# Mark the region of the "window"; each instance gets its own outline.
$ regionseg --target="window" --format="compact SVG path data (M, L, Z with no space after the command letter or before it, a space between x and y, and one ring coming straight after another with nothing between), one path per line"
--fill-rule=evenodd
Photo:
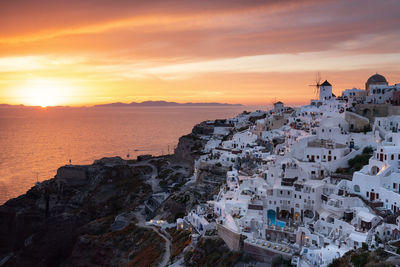
M299 195L299 199L301 199L301 195Z
M394 160L394 154L391 154L391 160Z
M355 192L360 192L360 186L358 185L354 185L353 189L354 189Z
M281 189L280 193L282 196L283 193Z
M294 198L297 198L297 194L296 195L295 193Z
M369 192L366 192L366 197L369 197Z
M287 195L290 195L290 191L286 192L289 194Z
M334 156L334 160L336 160L336 156Z
M397 188L397 184L395 183L393 183L393 189L396 189Z

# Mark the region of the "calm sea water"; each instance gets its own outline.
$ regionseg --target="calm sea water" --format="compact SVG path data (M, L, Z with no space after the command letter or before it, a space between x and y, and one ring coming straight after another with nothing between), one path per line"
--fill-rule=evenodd
M242 107L230 106L228 107L161 107L123 108L53 108L49 109L13 108L0 108L0 204L11 198L24 193L33 186L37 179L41 181L54 177L57 168L68 163L69 159L75 164L90 164L96 159L107 156L119 156L127 159L128 149L131 159L140 154L146 154L159 155L173 152L180 136L189 133L195 124L208 119L227 118L235 116L244 110L256 110L260 107Z

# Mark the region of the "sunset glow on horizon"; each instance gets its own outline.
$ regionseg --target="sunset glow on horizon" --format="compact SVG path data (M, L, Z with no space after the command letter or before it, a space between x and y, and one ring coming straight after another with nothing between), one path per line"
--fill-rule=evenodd
M0 1L0 103L46 106L65 105L78 106L117 102L140 102L150 100L160 100L180 102L218 102L257 105L269 104L278 99L289 104L301 104L316 96L309 85L314 83L316 73L321 72L322 78L330 81L336 94L347 88L364 88L367 78L377 72L385 76L391 84L400 82L400 2L395 0L317 1L310 0L292 1L177 1L173 0L144 2L119 0L79 1L28 1Z

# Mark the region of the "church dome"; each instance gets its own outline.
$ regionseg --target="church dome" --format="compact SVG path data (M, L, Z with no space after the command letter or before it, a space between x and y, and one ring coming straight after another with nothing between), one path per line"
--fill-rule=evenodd
M388 83L385 77L384 76L377 73L369 77L369 78L366 83L366 90L369 90L369 86L372 84L382 84L387 85Z

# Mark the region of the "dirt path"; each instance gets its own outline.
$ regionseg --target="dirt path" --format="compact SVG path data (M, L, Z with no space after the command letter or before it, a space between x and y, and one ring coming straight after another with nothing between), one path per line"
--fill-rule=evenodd
M138 226L146 228L151 229L155 232L162 238L165 240L165 252L163 256L163 258L160 264L158 265L161 267L166 267L170 259L171 253L171 242L170 240L162 231L155 227L146 225L142 222L141 222L137 224Z

